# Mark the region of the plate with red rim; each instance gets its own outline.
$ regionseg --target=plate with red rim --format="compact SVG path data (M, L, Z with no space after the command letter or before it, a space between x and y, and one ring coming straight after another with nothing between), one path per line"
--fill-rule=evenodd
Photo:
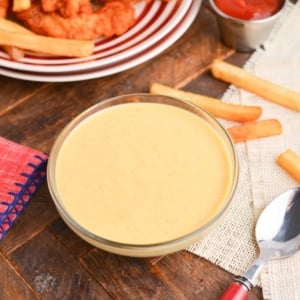
M0 66L11 69L34 72L47 73L65 73L77 71L81 71L114 64L119 61L127 59L145 50L155 44L176 27L192 5L193 0L175 0L167 1L155 0L149 3L145 1L138 2L134 4L136 20L135 25L123 35L110 38L99 38L95 40L95 45L93 53L91 56L80 58L72 58L49 56L26 51L25 57L18 61L12 61L5 52L0 51Z
M114 56L116 58L104 64L99 63L101 59L88 62L74 62L74 58L72 63L64 65L56 65L56 62L49 65L37 65L27 64L26 67L17 69L5 66L0 62L0 74L9 77L26 80L45 82L65 82L85 80L102 77L118 73L124 71L147 61L164 51L169 47L184 34L194 20L197 15L201 5L201 0L184 1L178 0L180 1L170 1L161 6L161 10L172 2L176 4L173 8L176 7L175 12L179 6L178 5L182 2L190 2L190 3L186 11L177 22L172 24L171 28L159 38L151 39L147 38L141 43L147 43L146 47L143 46L138 48L138 51L130 49L130 55L118 56L118 54L113 54L109 59ZM122 41L126 41L123 35L119 37ZM43 71L37 70L33 67L38 67L43 69ZM88 63L89 63L88 68L82 65ZM164 23L168 24L169 20L165 19ZM113 50L116 44L111 45ZM156 3L162 3L159 1L153 1ZM110 39L111 44L114 39ZM69 59L62 58L62 60L67 60Z

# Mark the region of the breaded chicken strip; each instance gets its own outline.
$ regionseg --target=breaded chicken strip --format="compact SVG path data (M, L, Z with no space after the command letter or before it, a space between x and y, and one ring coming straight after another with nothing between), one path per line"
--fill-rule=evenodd
M18 18L22 20L32 31L39 34L48 36L82 40L91 40L100 37L110 37L114 35L121 35L134 25L135 22L134 9L130 4L118 0L108 2L102 7L95 9L90 13L84 13L68 18L64 18L59 12L47 13L44 12L41 5L36 5L29 9L21 12L17 14Z
M64 17L74 17L80 14L84 13L85 14L94 12L91 4L89 0L41 0L42 7L43 11L48 13L53 12L58 12Z

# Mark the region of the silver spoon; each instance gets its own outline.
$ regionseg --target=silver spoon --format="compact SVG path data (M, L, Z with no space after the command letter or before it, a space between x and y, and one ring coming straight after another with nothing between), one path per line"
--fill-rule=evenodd
M260 250L259 256L248 270L243 276L236 279L227 289L220 299L221 300L245 300L249 291L253 288L255 280L257 277L264 263L271 259L288 257L296 253L300 248L300 186L289 190L275 198L264 210L260 216L256 225L256 237Z

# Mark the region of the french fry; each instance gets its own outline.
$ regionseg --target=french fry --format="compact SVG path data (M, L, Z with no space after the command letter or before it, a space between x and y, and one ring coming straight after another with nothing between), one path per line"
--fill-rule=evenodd
M10 1L8 0L3 0L1 1L0 2L0 18L5 18L7 16L9 9L10 5Z
M12 10L15 12L19 12L30 8L31 6L31 0L13 0L13 6Z
M34 51L46 54L57 55L72 57L80 57L89 56L93 51L94 45L93 41L85 41L73 40L57 38L47 37L39 35L28 33L19 32L11 31L0 29L0 45L11 46L23 49L28 50Z
M159 94L173 97L181 99L187 101L200 107L204 109L216 117L228 120L239 122L247 122L257 120L261 116L262 112L262 108L258 106L251 106L232 104L223 102L217 99L177 89L172 88L158 83L153 83L150 88L150 92L154 94Z
M4 51L8 54L11 59L16 61L19 60L24 57L24 51L21 49L11 46L3 46Z
M282 133L282 130L281 125L279 121L275 119L268 119L264 120L261 120L253 122L246 123L226 129L235 143L247 141L248 140L278 135Z
M38 35L34 34L33 32L22 26L16 23L6 19L0 18L0 45L8 46L12 47L39 52L46 54L55 55L67 56L74 57L80 57L89 56L93 51L94 45L93 41L82 41L66 39L55 38Z
M4 30L20 32L33 34L34 33L24 27L16 23L11 21L4 18L0 18L0 30L2 29ZM4 46L6 45L2 46L2 47L6 53L10 56L11 59L16 61L24 57L25 54L23 49L11 46Z
M31 34L35 34L26 28L12 21L8 20L4 18L0 18L0 30L5 30L15 32L21 32ZM16 61L19 60L24 57L25 54L23 49L11 46L6 46L4 45L3 47L4 51L8 54L11 59Z
M278 156L276 161L279 166L281 167L289 174L295 179L299 182L300 182L300 155L296 153L292 150L291 149L287 149L287 150L283 152Z
M289 89L266 80L258 77L248 72L243 69L233 65L220 60L214 60L211 69L213 76L224 81L235 85L270 101L277 104L298 112L300 112L300 93Z
M0 18L0 29L3 30L14 32L19 32L23 33L34 34L34 33L21 25L15 22L8 20L4 18Z

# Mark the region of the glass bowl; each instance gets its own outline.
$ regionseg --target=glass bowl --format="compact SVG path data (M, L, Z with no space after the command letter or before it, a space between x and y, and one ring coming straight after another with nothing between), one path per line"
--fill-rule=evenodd
M54 144L49 157L47 176L49 190L59 214L72 231L87 242L101 249L117 254L138 257L160 256L183 249L200 240L218 224L226 214L235 191L238 179L238 164L234 146L227 132L215 118L200 108L181 100L165 96L150 94L130 94L109 99L96 104L73 119L61 132Z

